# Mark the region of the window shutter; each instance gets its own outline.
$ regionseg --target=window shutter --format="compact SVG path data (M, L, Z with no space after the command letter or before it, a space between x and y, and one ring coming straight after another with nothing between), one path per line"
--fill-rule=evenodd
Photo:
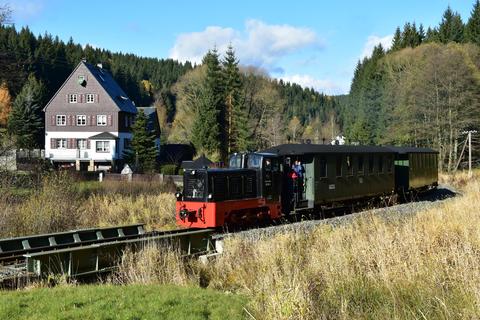
M66 103L70 102L69 101L69 95L67 94L65 95L66 99Z
M67 141L67 147L66 145L67 149L71 149L71 139L69 138L68 137L66 143Z
M84 95L82 94L78 95L80 96L80 103L83 103L84 101Z
M96 102L99 103L99 94L96 94Z
M51 125L54 126L56 125L55 119L55 115L51 115Z
M71 141L71 145L72 149L76 149L77 147L77 145L76 140L78 139L72 138Z
M91 126L94 126L96 124L95 119L95 115L92 115L91 118L91 124L90 122Z
M49 139L51 140L51 149L56 149L56 139L54 138Z
M109 115L107 116L108 126L112 126L112 115Z
M90 139L87 139L87 149L90 149Z

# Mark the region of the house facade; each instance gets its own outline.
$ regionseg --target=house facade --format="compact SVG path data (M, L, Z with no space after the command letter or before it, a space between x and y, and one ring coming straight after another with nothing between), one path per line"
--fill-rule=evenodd
M110 73L98 65L94 65L81 61L45 107L45 157L51 161L55 166L74 166L78 170L106 170L119 171L123 165L123 151L128 148L132 137L131 128L137 112L136 106L114 80Z

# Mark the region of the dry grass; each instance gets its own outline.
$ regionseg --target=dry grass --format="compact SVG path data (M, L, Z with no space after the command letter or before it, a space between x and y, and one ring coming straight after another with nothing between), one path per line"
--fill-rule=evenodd
M118 271L111 277L110 281L116 284L164 284L187 285L195 283L195 273L183 259L178 251L173 249L167 249L154 243L149 243L141 251L135 252L129 250L124 253Z
M175 228L175 204L176 200L174 194L170 193L162 193L155 195L121 196L117 194L93 195L88 198L82 207L83 212L82 217L83 225L94 225L103 226L123 224L145 223L148 229L168 229Z
M480 315L480 235L479 228L480 222L480 181L474 180L465 185L463 196L448 200L435 208L405 218L385 220L371 214L362 215L352 223L338 227L323 225L308 234L291 232L268 238L247 239L231 238L225 245L225 253L207 265L190 262L186 266L175 252L151 247L143 252L127 255L117 276L122 279L121 283L173 283L183 285L197 284L207 279L209 287L225 291L244 294L249 297L251 302L249 308L257 319L478 319Z
M8 237L62 231L78 228L85 228L98 226L121 225L136 223L145 223L148 229L166 229L175 227L175 218L174 214L175 200L173 193L174 186L157 182L134 182L130 183L122 182L106 182L102 183L94 182L80 183L65 172L47 174L39 181L23 189L13 184L16 179L9 179L12 183L0 183L0 237ZM1 176L1 182L7 181Z
M367 215L344 227L321 226L309 235L291 233L277 236L272 239L257 239L253 241L234 239L227 243L226 252L211 266L210 275L211 287L245 293L253 297L254 307L260 317L268 319L411 319L476 319L480 317L480 234L480 213L478 209L480 202L480 183L476 181L467 185L463 197L447 201L438 209L430 210L401 221L386 221L371 215Z

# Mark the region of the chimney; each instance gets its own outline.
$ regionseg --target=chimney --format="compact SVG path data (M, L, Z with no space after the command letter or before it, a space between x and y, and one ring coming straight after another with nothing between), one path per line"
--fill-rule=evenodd
M102 63L97 63L97 67L100 69L104 68L103 67Z

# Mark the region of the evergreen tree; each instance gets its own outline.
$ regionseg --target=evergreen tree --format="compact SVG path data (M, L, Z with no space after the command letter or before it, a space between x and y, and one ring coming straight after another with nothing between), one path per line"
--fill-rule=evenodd
M200 103L197 110L197 115L192 128L193 142L198 151L202 151L215 160L225 159L226 155L224 128L225 128L224 94L222 86L222 75L217 51L213 50L208 52L204 57L202 62L206 67L206 78L202 89Z
M10 134L16 137L17 145L18 148L32 149L43 145L44 130L42 108L44 103L45 91L45 86L32 75L30 75L27 81L14 101L12 111L9 118L7 127L9 134Z
M247 119L242 92L242 81L238 66L238 61L235 56L235 53L232 46L230 45L227 50L225 58L223 61L223 68L225 83L225 107L226 105L227 150L228 154L235 152L244 151L248 149L248 136Z
M475 3L471 13L471 15L466 25L465 32L466 41L480 45L480 0L477 0Z
M457 43L463 42L464 38L464 25L459 14L453 12L449 6L444 13L442 20L439 26L438 33L438 40L443 43L454 42L459 42Z
M150 172L154 171L156 162L157 150L155 143L155 135L148 130L148 119L143 110L139 110L134 123L132 126L132 138L130 148L124 151L124 157L127 163L128 163L134 167L136 171L145 172Z
M395 31L394 36L392 41L392 45L391 49L392 51L396 51L402 49L402 34L400 28L401 27L397 27Z

